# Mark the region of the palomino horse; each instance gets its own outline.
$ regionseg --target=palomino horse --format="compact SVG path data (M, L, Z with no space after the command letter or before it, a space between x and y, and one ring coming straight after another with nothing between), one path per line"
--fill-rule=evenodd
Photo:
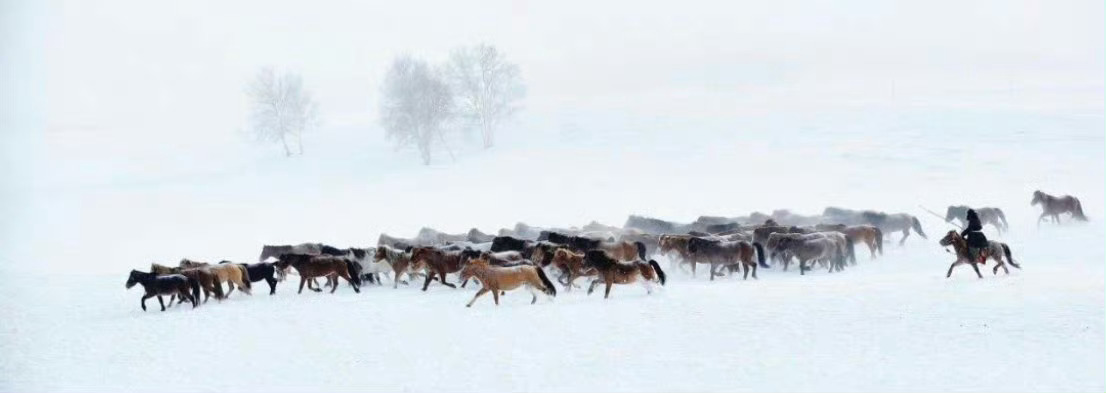
M1008 274L1010 273L1003 260L1018 269L1021 269L1020 265L1014 262L1009 246L1004 243L992 240L988 241L988 247L982 250L980 260L974 260L970 257L966 240L956 230L951 230L938 242L943 246L953 246L957 259L950 266L947 273L946 278L950 278L954 267L966 263L970 264L977 274L978 278L982 278L977 265L984 262L988 258L995 261L996 265L993 269L993 274L997 274L997 270L1001 267Z
M721 275L715 271L718 266L724 267L735 266L740 270L741 265L745 265L744 279L748 278L750 270L754 279L757 279L756 271L758 262L754 260L754 254L762 266L765 262L764 249L760 243L750 243L746 241L722 241L693 237L688 241L688 250L691 256L693 277L695 273L695 264L704 263L710 264L710 280L714 280L715 275Z
M250 281L246 268L242 266L234 264L212 265L208 263L193 261L186 258L181 260L179 265L182 269L199 268L203 268L212 273L216 276L216 280L215 285L220 285L225 281L228 285L227 297L237 288L248 295L252 295Z
M982 225L992 224L1000 234L1008 229L1009 227L1004 214L1002 210L998 208L988 207L974 208L980 220ZM963 228L967 223L967 211L971 208L961 205L952 205L947 208L947 212L945 218L946 222L958 221Z
M590 250L585 255L585 268L592 268L596 270L599 277L590 284L588 291L589 296L600 282L605 283L605 293L604 298L608 299L613 284L631 284L640 280L648 293L652 294L652 282L657 281L663 286L666 281L666 275L655 260L649 260L648 263L639 260L630 262L622 262L615 259L602 250Z
M318 277L325 277L333 273L344 279L351 284L356 293L360 293L359 287L355 282L351 276L348 269L348 260L342 257L326 256L319 256L299 254L282 254L276 263L276 268L285 269L291 267L296 269L300 276L300 281L298 293L302 293L304 286L310 279ZM339 285L333 285L330 293L334 293ZM322 290L313 288L311 289L318 292Z
M128 290L137 284L142 285L145 291L140 303L143 311L146 311L145 301L149 298L156 296L161 306L161 311L165 311L166 307L162 296L167 295L175 295L191 301L194 309L198 304L197 299L200 290L198 282L194 281L183 275L178 274L160 275L132 270L125 285ZM170 307L173 303L170 300Z
M216 299L220 301L225 298L221 285L217 285L217 277L212 273L202 268L183 269L179 267L173 267L165 266L152 262L150 272L160 275L175 274L180 274L198 282L204 296L203 302L205 305L213 293ZM182 303L188 299L180 297L178 303ZM172 303L176 296L171 294L170 302ZM197 301L200 294L196 293Z
M551 298L556 296L555 288L542 269L532 264L523 264L507 267L491 265L488 260L481 258L471 260L460 272L460 278L465 281L475 277L483 286L465 307L470 307L478 298L486 293L491 292L496 305L499 306L499 297L502 292L515 289L525 285L533 297L531 304L536 303L538 290Z
M534 265L530 260L526 260L520 252L516 251L507 251L494 253L490 252L479 251L471 249L465 249L461 251L461 263L463 267L471 261L481 259L493 266L502 267L507 267L521 265L525 264ZM467 286L468 279L462 277L462 282L461 287L464 288Z
M1037 225L1040 226L1040 222L1046 217L1051 216L1054 222L1058 224L1060 223L1059 215L1063 213L1070 213L1073 219L1084 221L1088 220L1083 212L1080 201L1076 197L1069 195L1058 197L1053 196L1038 190L1033 193L1033 198L1031 202L1031 207L1041 203L1043 211L1038 220Z
M818 232L833 231L842 233L855 242L860 242L866 244L870 251L872 260L876 258L877 250L879 254L883 254L883 233L879 228L869 225L859 225L847 226L843 224L819 224L814 227Z

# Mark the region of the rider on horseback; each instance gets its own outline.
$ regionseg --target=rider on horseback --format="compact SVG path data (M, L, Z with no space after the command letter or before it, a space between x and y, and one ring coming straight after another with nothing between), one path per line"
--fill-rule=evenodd
M982 251L988 248L988 241L986 237L982 232L982 224L976 212L972 209L968 209L966 216L968 224L966 228L961 232L961 236L966 240L968 247L968 252L970 257L982 263L985 261L986 256L981 254Z

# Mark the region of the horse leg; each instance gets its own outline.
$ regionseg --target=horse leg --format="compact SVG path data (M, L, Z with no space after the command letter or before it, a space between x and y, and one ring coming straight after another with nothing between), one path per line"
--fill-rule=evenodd
M1049 214L1042 212L1038 219L1037 223L1037 227L1039 228L1043 219Z
M973 261L971 264L972 267L977 274L978 278L982 279L983 278L978 268L978 263L977 263Z
M472 299L466 306L467 307L471 307L477 299L478 298L486 293L490 290L486 287L484 287L479 290Z
M696 268L697 262L693 261L689 264L691 264L691 270L693 279L694 278L696 274ZM713 280L713 270L712 273L711 279Z
M745 266L745 271L744 273L743 280L747 280L748 277L751 269L755 269L755 264L754 267L750 267L747 263ZM755 272L754 274L754 278L756 278L755 276Z
M271 277L268 277L264 279L270 287L270 295L275 295L275 291L276 283L277 283L276 279Z
M715 274L716 274L715 270L716 268L716 264L712 263L710 265L710 281L713 281L715 278Z
M955 267L963 263L959 260L958 260L954 262L950 265L950 266L947 273L946 278L950 278L952 272L954 268Z
M434 276L435 272L434 270L430 270L426 275L426 277L424 285L422 289L422 291L426 291L430 283Z
M229 295L235 290L234 285L232 281L228 280L226 282L229 289L224 295L224 298L229 297ZM221 283L217 283L216 285L222 285Z
M911 229L907 228L903 230L903 236L899 244L900 246L904 245L904 244L906 240L910 234L910 230Z
M494 288L491 289L491 290L495 304L497 307L499 305L499 301L500 291Z
M159 294L158 296L157 294L157 298L161 307L161 311L163 311L163 313L166 309L163 299L163 297Z
M608 299L609 297L610 292L613 285L613 281L609 280L605 283L606 285L604 299Z
M456 289L456 285L447 282L446 280L447 272L444 271L444 269L440 269L438 273L439 276L442 284L451 288L452 288Z
M302 290L304 289L304 285L307 283L307 279L303 276L301 276L301 281L299 287L298 294L302 294Z
M589 286L587 293L589 296L594 291L595 287L599 284L600 280L600 279L597 278L593 280Z
M469 279L465 278L467 279L463 280L462 285L461 283L461 288L465 288Z
M348 272L339 272L339 276L345 280L346 280L349 285L355 290L355 293L360 293L359 286L355 284L352 280L352 276L350 276ZM331 293L334 293L338 285L338 281L335 277Z

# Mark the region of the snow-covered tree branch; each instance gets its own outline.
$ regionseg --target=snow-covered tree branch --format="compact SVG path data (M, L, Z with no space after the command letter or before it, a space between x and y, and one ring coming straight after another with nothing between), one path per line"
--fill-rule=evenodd
M379 108L381 124L386 132L386 136L394 142L398 148L413 145L419 150L423 164L427 165L431 162L433 146L437 140L446 149L444 133L446 129L445 125L453 115L454 104L450 89L440 73L423 60L407 56L400 56L394 60L386 75L382 88L382 97Z
M291 156L293 151L303 155L302 133L314 127L319 123L317 104L303 86L302 77L293 73L284 73L279 75L271 68L260 69L246 90L252 105L250 122L253 135L261 142L281 142L287 156Z
M509 118L520 109L520 101L525 97L525 90L518 66L510 62L493 46L482 44L474 46L459 48L453 51L445 68L447 78L456 97L459 114L481 130L484 148L490 148L494 143L494 137L497 126L503 121Z

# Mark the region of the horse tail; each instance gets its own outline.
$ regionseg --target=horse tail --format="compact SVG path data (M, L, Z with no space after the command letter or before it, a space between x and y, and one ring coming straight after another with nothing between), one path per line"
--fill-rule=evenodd
M913 229L924 239L928 239L926 235L922 229L921 225L919 221L916 217L911 216Z
M1004 243L1001 243L1007 262L1009 263L1016 268L1021 269L1020 265L1017 264L1014 260L1010 249L1008 245Z
M192 298L192 302L194 307L198 306L198 300L200 297L200 287L199 280L191 277L186 277L188 282L191 287Z
M873 227L875 232L875 240L878 251L880 255L883 255L883 233L881 229L877 227Z
M542 268L538 267L534 267L541 282L544 287L543 292L550 296L555 297L556 295L556 290L553 284L549 279Z
M1004 228L1008 230L1009 229L1009 225L1006 219L1004 212L999 208L995 208L995 212L998 217L1002 222Z
M854 265L856 264L856 260L854 242L853 238L849 235L845 235L846 245L845 244L847 254L851 263Z
M756 250L758 258L758 263L760 267L765 268L770 268L765 262L765 252L763 247L761 243L757 242L753 242L752 244Z
M1073 198L1074 202L1073 217L1079 220L1084 221L1088 221L1088 218L1084 215L1081 203L1078 198Z
M638 256L641 259L645 259L646 255L646 247L644 243L640 241L635 241L634 244L637 250Z
M662 286L666 284L666 275L658 263L654 260L650 258L649 264L653 269L657 275L660 282Z
M251 280L247 270L245 266L240 265L236 264L235 266L240 270L242 278L242 282L246 289L252 289L251 284Z

